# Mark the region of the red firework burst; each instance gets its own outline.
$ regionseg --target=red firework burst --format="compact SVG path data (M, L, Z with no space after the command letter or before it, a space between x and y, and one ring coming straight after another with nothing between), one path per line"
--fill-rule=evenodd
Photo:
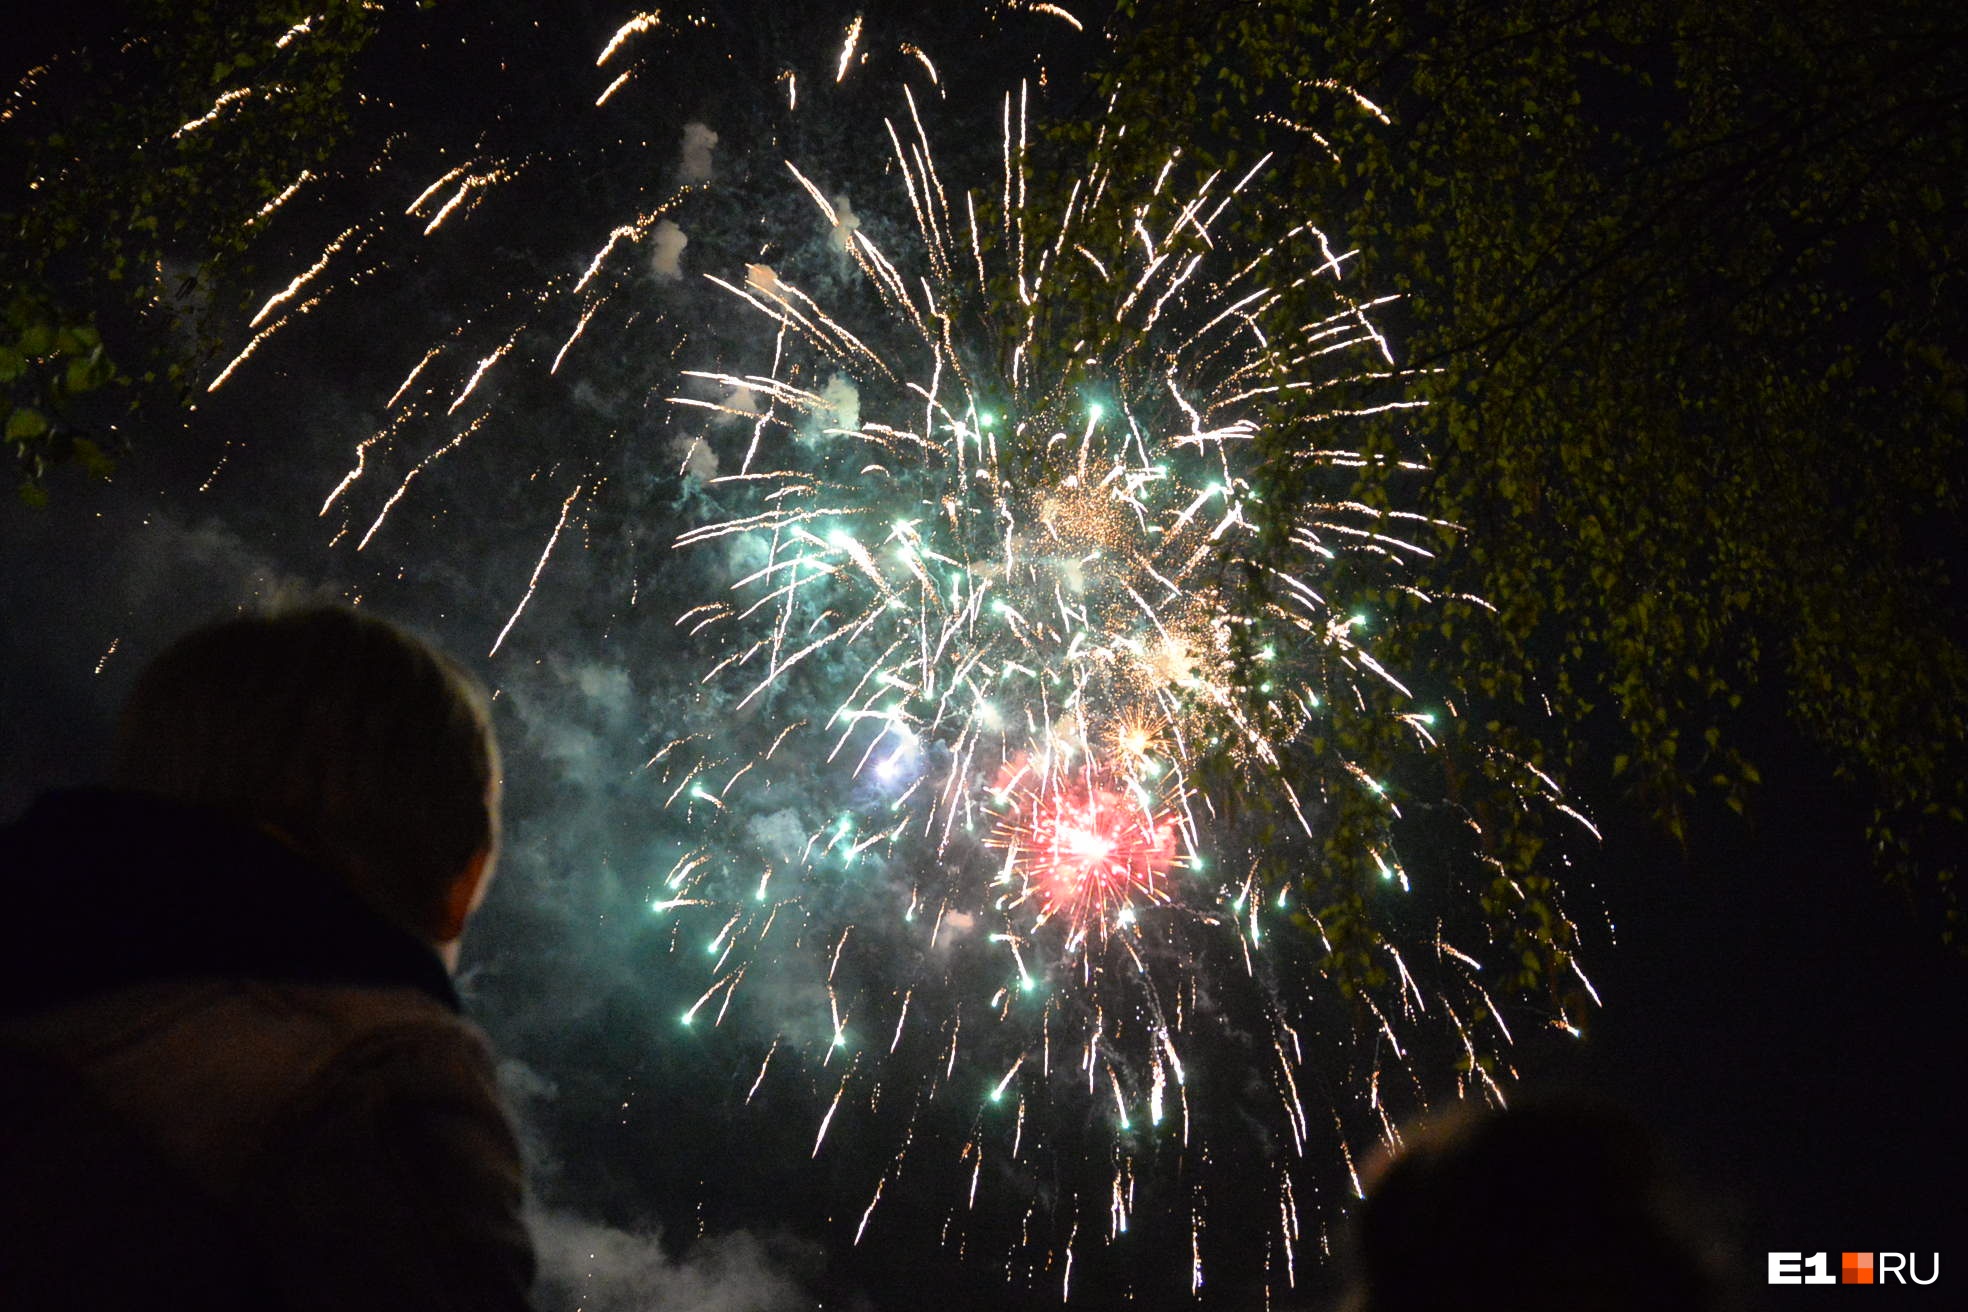
M1175 817L1141 799L1093 786L1071 785L1017 793L999 820L993 843L1007 852L1006 869L1023 885L1022 901L1036 902L1038 923L1059 915L1078 929L1106 929L1116 916L1139 903L1159 904L1168 901L1167 875L1181 851Z

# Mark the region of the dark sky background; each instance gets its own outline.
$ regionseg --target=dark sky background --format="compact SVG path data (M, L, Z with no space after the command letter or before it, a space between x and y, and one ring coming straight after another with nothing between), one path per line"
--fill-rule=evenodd
M705 505L682 472L701 424L668 404L679 368L744 357L758 328L696 275L738 276L752 259L829 274L825 235L779 163L808 160L884 239L902 230L879 128L918 44L937 61L946 94L929 107L950 170L995 146L997 96L1021 76L1044 77L1063 112L1092 45L1046 16L956 5L929 18L910 6L716 7L702 26L660 32L604 72L594 56L629 9L590 3L421 14L380 41L345 175L301 194L279 218L264 296L352 223L363 233L317 283L327 295L176 426L145 421L110 485L59 473L50 510L0 506L0 815L15 815L38 790L95 777L116 703L141 663L187 625L242 604L305 596L357 598L461 652L496 690L510 783L505 871L467 949L462 986L498 1044L533 1161L549 1307L738 1309L1056 1306L1057 1276L1005 1270L1002 1207L975 1220L975 1253L948 1239L939 1190L906 1172L861 1247L849 1243L892 1117L843 1118L825 1155L805 1161L823 1098L791 1080L742 1109L759 1045L677 1027L675 1000L693 979L638 911L682 841L637 772L697 698L672 620L706 585L712 567L668 546ZM1666 843L1618 798L1587 799L1606 841L1574 850L1575 900L1603 1007L1580 1040L1528 1022L1512 1055L1522 1091L1581 1091L1625 1105L1658 1131L1690 1180L1708 1228L1738 1253L1752 1305L1944 1306L1964 1254L1963 965L1942 948L1933 916L1877 881L1862 846L1863 806L1773 713L1745 749L1767 777L1751 822L1704 816L1685 852ZM1087 1257L1076 1306L1184 1307L1187 1227L1149 1207L1129 1248ZM1913 1292L1760 1288L1770 1249L1941 1252L1942 1287ZM686 187L698 189L671 212L688 241L673 272L647 241L607 263L603 303L559 374L543 369L583 305L553 299L619 225ZM1206 1307L1263 1305L1261 1200L1218 1221ZM401 212L429 181L465 162L502 161L514 175L428 237ZM424 468L365 548L357 545L406 474L448 441L446 399L517 330L519 345L485 383L486 424ZM373 445L363 477L324 515L359 443L386 429L386 399L429 348L443 345L417 390L430 410ZM1274 1288L1274 1306L1323 1307L1332 1281L1308 1242L1296 1296ZM9 56L87 39L108 10L29 36ZM847 19L860 12L867 60L830 84ZM1335 1156L1313 1213L1336 1225L1347 1182ZM537 588L495 657L487 654L539 568ZM1335 1088L1344 1088L1358 1050L1335 1041ZM592 102L615 72L637 70L603 112ZM799 73L800 112L784 112L783 70ZM1197 1188L1225 1189L1235 1162L1199 1174ZM785 980L787 1014L810 1004ZM925 1149L920 1173L950 1172Z

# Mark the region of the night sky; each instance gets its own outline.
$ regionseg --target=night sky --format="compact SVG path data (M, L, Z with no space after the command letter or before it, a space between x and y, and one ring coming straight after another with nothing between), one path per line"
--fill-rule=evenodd
M339 176L297 195L270 231L255 307L352 226L359 231L293 306L325 292L174 425L152 411L107 485L59 470L48 510L0 505L0 815L13 817L41 790L97 777L116 704L141 664L189 624L246 604L317 597L357 600L458 652L494 690L507 771L507 845L500 877L464 952L460 990L496 1042L531 1163L548 1308L1056 1307L1061 1274L1018 1243L1020 1191L1099 1190L1104 1173L1073 1159L985 1179L985 1205L951 1228L964 1122L932 1109L861 1244L851 1241L900 1128L894 1090L841 1111L820 1154L810 1152L838 1071L786 1069L744 1099L775 1034L801 1034L826 1002L795 969L754 981L729 1027L677 1024L708 979L646 906L687 839L645 765L682 724L702 720L701 655L674 621L718 584L725 561L673 551L674 538L711 512L699 438L727 458L739 435L666 398L694 393L681 369L758 367L761 326L700 275L738 279L757 261L847 296L848 269L780 161L796 160L885 244L910 232L880 125L913 77L948 173L995 160L1000 96L1023 77L1050 87L1049 111L1070 114L1096 39L1043 14L961 5L927 19L912 6L713 6L702 25L668 27L598 70L595 56L631 10L592 0L557 6L442 6L386 29L367 66L366 100ZM1772 709L1744 748L1767 778L1748 820L1700 815L1684 851L1617 796L1584 799L1605 841L1568 843L1586 960L1603 1003L1575 1039L1527 1006L1510 1058L1519 1091L1579 1091L1622 1104L1659 1132L1703 1209L1699 1225L1736 1253L1753 1305L1944 1305L1968 1246L1958 1182L1968 1141L1957 1097L1967 973L1941 945L1933 911L1880 884L1862 844L1864 807ZM1236 1063L1246 1017L1230 1013L1197 1086L1220 1156L1200 1164L1162 1153L1125 1242L1084 1241L1075 1307L1188 1307L1188 1196L1214 1193L1205 1307L1324 1306L1334 1284L1316 1232L1343 1225L1347 1170L1321 1127L1304 1178L1317 1182L1294 1293L1265 1268L1276 1203L1239 1185L1276 1141ZM1914 1293L1761 1289L1765 1251L1940 1251L1942 1288ZM1307 1101L1368 1152L1356 1078L1373 1049L1332 1020L1330 1080ZM430 182L505 170L432 232L403 213ZM649 229L610 257L590 298L559 297L621 225L642 216ZM394 422L390 396L424 359L420 415ZM1451 1098L1454 1080L1422 1053L1416 1100ZM94 35L80 17L18 47L54 50ZM844 30L859 12L863 56L835 82ZM556 372L546 369L588 305L598 306ZM1410 865L1426 871L1436 839L1419 837ZM595 98L629 67L635 74L599 109ZM1055 1135L1083 1153L1098 1130ZM930 91L909 45L940 70Z

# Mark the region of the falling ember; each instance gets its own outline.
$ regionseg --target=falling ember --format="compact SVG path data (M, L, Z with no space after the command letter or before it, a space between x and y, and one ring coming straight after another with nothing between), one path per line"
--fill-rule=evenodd
M612 34L595 61L597 67L604 65L632 38L655 30L662 25L660 14L656 12L644 12L634 16L624 23Z
M568 495L562 506L559 518L542 551L520 601L492 644L488 656L496 655L537 590L540 578L567 522L569 516L576 502L587 488L584 482L576 486Z
M1076 30L1084 30L1084 26L1080 20L1069 11L1060 6L1038 0L1029 0L1025 7L1034 12L1054 17L1066 23Z
M245 87L228 90L220 94L207 112L198 118L186 122L172 135L173 139L181 137L185 134L202 128L220 116L231 106L254 95L254 88Z
M321 297L315 297L297 306L293 311L260 330L214 377L205 389L208 393L217 392L240 367L270 338L295 317L309 312L320 303Z
M265 203L248 222L248 226L268 219L307 184L317 180L317 175L305 168L289 185Z
M351 226L330 242L315 263L294 278L285 288L268 299L250 320L249 327L258 328L272 311L298 294L307 283L320 274L357 230Z
M482 173L471 173L468 168L456 168L433 184L413 202L407 213L417 214L437 189L463 174L455 190L447 200L436 209L423 231L423 235L429 236L462 207L469 209L468 203L498 184L511 180L513 172L501 166L495 166Z
M851 20L845 34L836 72L836 83L844 80L852 64L861 35L863 26L863 17L858 15Z
M609 99L629 81L633 74L634 69L628 69L619 74L601 93L594 102L595 107L599 108L607 103Z

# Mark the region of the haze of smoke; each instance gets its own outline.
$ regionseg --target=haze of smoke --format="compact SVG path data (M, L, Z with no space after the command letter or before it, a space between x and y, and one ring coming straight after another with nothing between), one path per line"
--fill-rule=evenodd
M553 1081L521 1061L505 1060L499 1065L499 1083L514 1112L532 1196L526 1218L539 1261L534 1300L544 1312L579 1309L583 1312L790 1312L811 1302L802 1289L801 1273L817 1272L824 1265L821 1251L805 1242L738 1231L708 1237L673 1256L656 1227L620 1229L538 1200L553 1193L563 1173L541 1126L561 1092Z
M529 1218L539 1259L538 1304L548 1312L578 1308L585 1312L793 1312L812 1303L788 1264L813 1264L819 1256L809 1245L787 1240L767 1240L746 1231L710 1236L674 1258L666 1251L660 1232L619 1230L563 1212L535 1211Z
M631 722L633 693L626 670L596 663L549 660L548 677L556 687L546 687L538 680L526 680L503 699L511 704L530 758L552 764L564 780L580 788L597 790L593 795L605 795L628 770L627 757L633 749L615 740L618 727ZM572 690L581 706L572 715L564 694Z
M790 807L752 818L747 824L748 836L761 852L768 854L774 861L789 862L797 858L806 845L808 838L807 826L796 809Z
M831 200L837 216L837 222L832 231L832 239L837 250L843 255L849 254L852 248L854 235L861 225L861 220L854 213L848 198L844 195L837 195Z
M755 415L760 413L758 394L750 388L737 387L732 389L722 403L727 411L735 411L742 415ZM730 424L739 416L730 414L713 415L713 425Z
M828 428L854 432L859 430L861 425L861 409L859 392L850 378L843 374L835 374L819 393L828 408Z
M681 255L688 243L688 235L674 222L666 218L658 221L652 235L651 270L658 279L673 280L681 277Z
M113 716L137 671L188 629L247 607L263 608L332 599L334 594L301 580L216 517L187 521L146 504L128 504L120 489L63 491L67 498L44 514L7 516L0 537L7 568L0 572L0 788L0 819L9 819L49 786L80 784L102 776Z
M720 138L717 133L698 121L684 124L679 165L679 179L686 183L708 182L714 175L713 152Z
M707 482L717 476L719 469L719 459L702 437L678 437L672 444L672 450L680 456L682 473L701 482Z

